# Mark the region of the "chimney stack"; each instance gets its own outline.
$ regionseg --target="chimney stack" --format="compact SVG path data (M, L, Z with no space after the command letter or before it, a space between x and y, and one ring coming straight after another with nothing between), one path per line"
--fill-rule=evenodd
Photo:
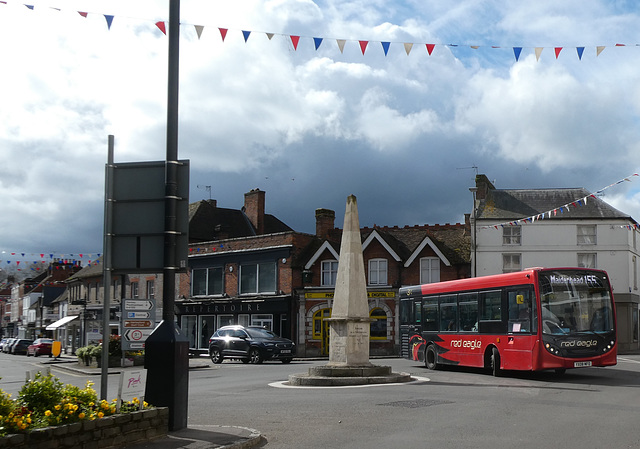
M482 174L477 174L475 180L477 191L476 196L476 200L482 200L486 199L489 190L494 190L495 188L491 182L486 175Z
M245 200L244 204L245 214L252 224L258 236L264 234L265 197L265 192L257 188L245 193Z
M324 209L320 208L315 210L316 224L316 236L323 238L328 237L329 231L335 228L335 211L328 209Z

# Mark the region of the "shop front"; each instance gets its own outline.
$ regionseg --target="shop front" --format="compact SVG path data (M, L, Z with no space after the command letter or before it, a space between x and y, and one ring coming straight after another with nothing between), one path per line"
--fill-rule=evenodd
M176 301L177 312L176 316L178 324L183 332L189 340L189 348L192 353L207 353L209 338L219 328L227 325L260 326L268 329L283 337L292 338L292 317L291 296L279 296L267 298L217 299Z

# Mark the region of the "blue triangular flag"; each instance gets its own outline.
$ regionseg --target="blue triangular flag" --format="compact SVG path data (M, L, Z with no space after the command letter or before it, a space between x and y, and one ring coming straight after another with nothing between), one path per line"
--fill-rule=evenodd
M513 49L516 61L518 61L522 50L522 47L513 47Z
M243 31L245 30L242 31L244 38L244 39L246 43L248 39L250 34L251 34L251 31Z
M381 42L384 52L385 56L387 56L390 45L390 42Z
M323 40L323 38L314 37L313 39L314 41L316 51L317 51Z
M577 47L577 53L580 60L582 59L582 57L585 47Z
M112 24L114 17L113 15L104 15L105 18L107 22L108 27L109 31Z

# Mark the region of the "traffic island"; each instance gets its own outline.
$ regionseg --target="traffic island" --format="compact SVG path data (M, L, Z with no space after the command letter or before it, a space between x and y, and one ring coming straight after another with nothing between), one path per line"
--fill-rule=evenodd
M166 406L123 414L113 415L91 421L87 420L65 425L37 429L23 434L11 434L0 438L0 448L54 449L59 448L75 448L79 449L92 448L116 448L125 447L133 444L150 441L167 436L168 430L169 410Z
M382 384L410 382L414 380L409 373L393 373L390 366L380 366L374 365L358 367L354 366L346 367L334 367L326 366L310 367L308 374L295 374L289 376L289 385L294 386L346 386L376 384Z

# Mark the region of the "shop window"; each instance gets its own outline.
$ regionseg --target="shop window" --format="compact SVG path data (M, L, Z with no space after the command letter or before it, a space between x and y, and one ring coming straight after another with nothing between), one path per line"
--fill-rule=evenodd
M263 327L269 330L273 330L273 315L269 314L264 314L260 315L251 315L251 325L256 326Z
M324 321L325 318L330 318L331 314L331 309L327 308L318 311L314 313L312 326L313 328L313 339L318 340L322 338L324 330L327 325Z
M370 318L374 320L370 325L370 338L374 340L387 339L387 316L385 312L382 308L373 308L370 313Z

